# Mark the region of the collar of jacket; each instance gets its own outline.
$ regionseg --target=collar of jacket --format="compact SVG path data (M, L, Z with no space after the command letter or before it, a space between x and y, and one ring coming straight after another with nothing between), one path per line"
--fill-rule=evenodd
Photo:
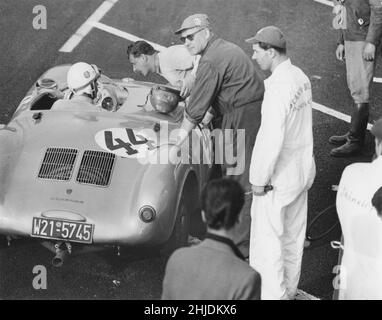
M199 54L202 56L207 52L212 45L218 38L219 37L215 34L214 33L210 39L209 39L207 44L203 51Z
M279 75L281 75L284 73L288 73L290 72L289 69L291 66L291 61L289 57L288 59L279 64L274 70L268 78L264 80L265 85L269 85L269 83L272 83L274 79L278 79Z
M245 260L245 258L243 255L231 239L225 237L210 233L207 233L206 236L206 240L207 238L209 239L226 244L227 245L232 249L236 256L242 260Z

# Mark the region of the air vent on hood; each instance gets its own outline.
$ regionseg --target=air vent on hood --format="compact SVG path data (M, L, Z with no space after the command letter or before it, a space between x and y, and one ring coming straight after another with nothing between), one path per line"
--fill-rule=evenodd
M108 186L110 181L112 172L114 165L115 159L115 155L111 153L96 151L92 151L88 150L85 151L81 161L80 167L77 176L76 181L80 183L89 184L100 186Z
M48 148L46 152L39 172L38 177L44 179L51 179L55 180L68 181L71 177L73 170L74 165L78 151L74 149L60 148Z

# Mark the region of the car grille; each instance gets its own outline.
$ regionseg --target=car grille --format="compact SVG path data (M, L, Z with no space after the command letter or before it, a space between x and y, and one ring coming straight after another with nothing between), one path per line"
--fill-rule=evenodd
M46 152L41 166L39 172L38 177L42 179L52 179L57 180L68 181L71 177L73 170L74 165L77 155L78 151L74 149L60 148L48 148Z
M80 167L77 176L76 181L80 183L95 185L100 186L108 186L110 181L112 172L114 165L115 159L115 155L111 153L96 151L90 151L85 151L81 161Z

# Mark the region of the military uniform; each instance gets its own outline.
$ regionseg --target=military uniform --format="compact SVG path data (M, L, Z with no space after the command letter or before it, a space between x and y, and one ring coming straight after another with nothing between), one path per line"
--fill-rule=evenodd
M344 45L345 51L347 82L349 90L354 102L354 106L351 117L351 122L349 132L342 136L334 136L329 139L330 143L341 146L330 151L332 156L346 156L360 151L363 145L369 116L370 88L373 78L375 66L375 58L372 60L366 60L363 55L364 49L367 44L373 44L377 49L382 35L382 2L379 0L339 0L333 2L341 7L338 12L342 13L344 18L339 26L340 30L340 37L338 43Z

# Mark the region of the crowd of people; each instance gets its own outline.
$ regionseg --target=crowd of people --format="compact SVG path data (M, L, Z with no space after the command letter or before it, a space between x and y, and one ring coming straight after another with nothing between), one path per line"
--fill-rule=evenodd
M307 221L308 192L314 181L316 170L313 152L312 89L308 76L288 58L288 42L282 31L274 26L266 26L245 41L252 46L254 63L239 46L216 35L207 14L195 14L186 18L176 33L184 44L170 47L158 53L148 42L138 41L128 46L127 54L134 71L146 76L150 73L160 74L172 85L178 87L183 98L188 98L176 145L170 150L170 157L174 157L192 130L200 123L207 125L213 119L219 118L218 125L221 130L233 130L233 139L225 139L221 147L233 149L233 144L242 144L237 156L246 164L240 171L235 164L222 163L225 178L209 182L201 194L202 214L208 231L205 239L197 245L176 250L168 260L163 285L162 299L295 299L299 282ZM342 299L382 299L382 181L382 119L376 122L371 131L375 139L375 159L370 163L354 163L344 170L337 194L337 209L343 233L343 250L341 279L342 287L338 296ZM336 13L342 16L336 58L346 61L347 84L353 101L349 131L345 135L329 137L329 142L338 146L329 153L335 157L348 157L360 152L363 148L369 116L371 87L382 31L382 3L378 0L334 0ZM74 100L79 93L90 99L94 94L92 83L96 78L96 73L89 69L90 80L74 90ZM245 130L245 141L237 141L237 130ZM261 70L271 72L266 80Z

